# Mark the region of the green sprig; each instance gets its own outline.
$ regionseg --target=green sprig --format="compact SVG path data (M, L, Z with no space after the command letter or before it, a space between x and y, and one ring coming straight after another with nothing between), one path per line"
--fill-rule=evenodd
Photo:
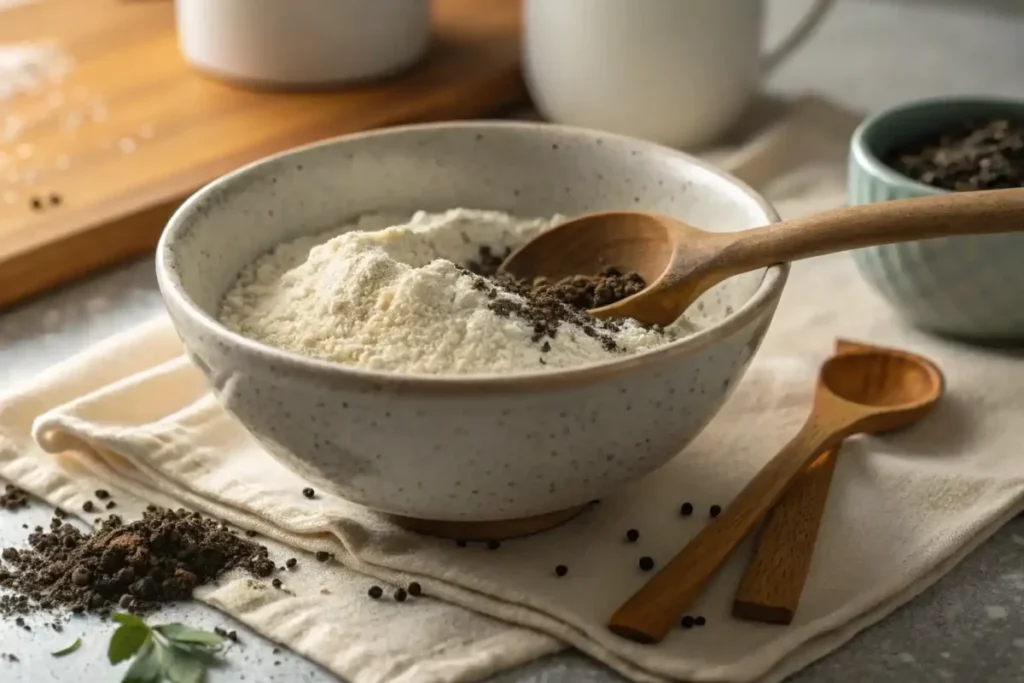
M207 669L220 663L217 655L224 646L224 639L217 634L192 628L178 623L150 626L137 616L124 613L114 613L110 617L120 625L112 636L108 650L108 659L115 665L131 659L131 663L121 683L205 683Z

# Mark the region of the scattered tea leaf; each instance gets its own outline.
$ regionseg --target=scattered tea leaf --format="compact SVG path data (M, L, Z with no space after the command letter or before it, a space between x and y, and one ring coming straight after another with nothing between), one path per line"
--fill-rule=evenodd
M81 647L82 642L81 638L76 638L74 642L67 646L55 652L50 654L55 657L61 657L73 653Z

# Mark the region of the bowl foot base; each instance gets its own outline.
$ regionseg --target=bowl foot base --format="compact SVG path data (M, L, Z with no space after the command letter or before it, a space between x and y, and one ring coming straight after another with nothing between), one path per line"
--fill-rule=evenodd
M445 521L419 519L388 514L389 519L406 530L425 535L449 539L471 541L482 541L503 540L530 535L551 529L571 520L589 506L583 505L568 509L525 518L479 522Z

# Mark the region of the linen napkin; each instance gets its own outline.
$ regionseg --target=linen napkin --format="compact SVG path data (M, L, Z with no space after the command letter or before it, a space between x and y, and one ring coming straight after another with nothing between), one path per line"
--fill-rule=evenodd
M78 510L96 487L115 488L121 509L129 513L144 501L186 505L269 537L278 561L300 549L334 551L338 563L318 564L306 555L296 572L285 575L287 591L259 590L244 578L201 589L197 596L355 683L476 680L571 644L634 680L777 681L833 649L920 592L1024 507L1024 424L1017 418L1024 409L1024 352L978 348L933 338L908 328L860 281L847 255L798 263L765 344L733 397L703 434L670 464L560 528L491 550L414 536L392 527L376 515L323 492L312 502L300 494L306 483L268 456L219 406L183 356L169 322L162 317L71 359L0 402L0 475L68 510ZM829 354L836 336L911 349L935 359L947 374L948 396L922 424L894 437L852 439L842 450L800 611L789 628L731 620L730 601L751 555L749 544L735 554L692 611L708 619L703 629L677 630L658 646L641 646L616 638L605 629L606 618L649 576L635 569L640 554L664 562L706 523L708 506L727 503L757 469L791 437L807 413L818 364ZM787 218L842 204L846 140L856 118L812 97L755 122L745 144L705 153L769 195ZM365 599L371 581L421 581L428 596L405 604ZM676 511L683 500L693 502L697 514L681 519ZM627 527L642 531L637 544L622 543ZM568 565L568 577L555 577L556 564Z

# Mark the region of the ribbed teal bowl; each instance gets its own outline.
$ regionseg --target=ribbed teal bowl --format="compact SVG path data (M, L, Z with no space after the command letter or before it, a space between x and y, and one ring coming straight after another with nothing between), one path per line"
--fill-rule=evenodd
M940 334L991 341L1024 340L1024 233L949 238L868 248L852 252L860 274L906 319L917 326ZM915 101L876 114L863 121L852 137L849 161L848 187L851 204L863 204L894 199L940 194L946 192L915 181L885 165L882 160L895 148L916 141L957 121L1007 118L1024 123L1024 101L989 98L953 98Z

